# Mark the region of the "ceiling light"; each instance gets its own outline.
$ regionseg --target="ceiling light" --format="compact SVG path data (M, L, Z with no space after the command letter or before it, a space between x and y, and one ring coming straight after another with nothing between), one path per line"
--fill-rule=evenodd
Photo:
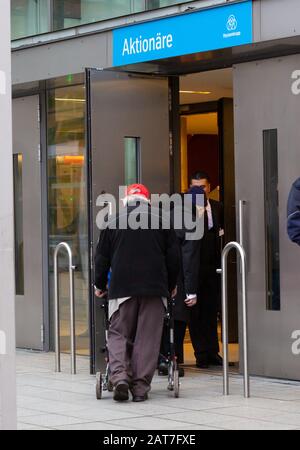
M86 101L85 99L73 98L55 98L55 101L68 102L72 102L85 103Z
M184 90L180 90L182 91L178 91L182 94L192 94L207 95L211 94L211 92L207 91L194 91Z

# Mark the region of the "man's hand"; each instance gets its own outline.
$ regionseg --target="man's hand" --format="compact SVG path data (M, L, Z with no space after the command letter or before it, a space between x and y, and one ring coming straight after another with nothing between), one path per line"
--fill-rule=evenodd
M107 293L107 291L103 291L95 287L95 296L99 298L101 298L105 297L105 296Z
M197 296L193 296L195 297L188 298L185 300L185 304L189 307L192 307L196 305L197 303Z
M175 298L177 294L177 285L171 293L171 298Z

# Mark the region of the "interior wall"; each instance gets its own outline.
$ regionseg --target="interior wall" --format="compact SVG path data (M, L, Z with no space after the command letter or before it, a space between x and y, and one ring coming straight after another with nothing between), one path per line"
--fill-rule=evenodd
M209 135L198 134L191 136L190 134L188 137L188 174L189 178L197 171L202 171L207 172L210 177L211 181L211 187L213 191L219 184L219 140L218 135Z
M188 189L188 148L187 141L188 143L187 126L187 118L185 117L181 117L181 192L186 192Z

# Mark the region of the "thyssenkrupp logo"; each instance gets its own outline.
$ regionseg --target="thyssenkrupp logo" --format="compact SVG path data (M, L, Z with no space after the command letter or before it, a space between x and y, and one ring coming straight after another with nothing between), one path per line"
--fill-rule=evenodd
M231 32L236 30L238 26L238 22L235 16L236 15L230 15L227 21L227 29L230 33Z

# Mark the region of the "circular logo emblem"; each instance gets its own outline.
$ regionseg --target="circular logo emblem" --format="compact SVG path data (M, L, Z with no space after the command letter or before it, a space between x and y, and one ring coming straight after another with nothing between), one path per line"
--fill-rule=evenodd
M230 15L227 21L227 30L230 31L234 31L236 30L238 26L238 22L235 16L234 15Z

